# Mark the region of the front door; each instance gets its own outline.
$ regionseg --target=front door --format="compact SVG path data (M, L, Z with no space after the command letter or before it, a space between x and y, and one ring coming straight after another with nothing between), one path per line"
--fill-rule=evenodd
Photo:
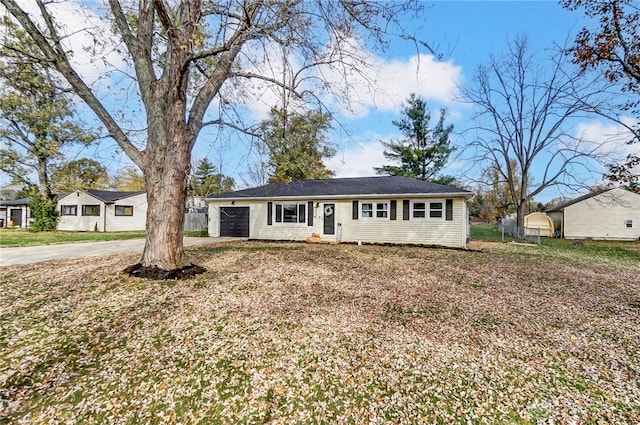
M13 221L13 226L17 227L21 227L22 225L22 210L20 209L11 209L10 212L10 220Z
M326 235L335 235L335 204L331 203L329 204L325 203L323 209L324 213L324 217L323 234Z

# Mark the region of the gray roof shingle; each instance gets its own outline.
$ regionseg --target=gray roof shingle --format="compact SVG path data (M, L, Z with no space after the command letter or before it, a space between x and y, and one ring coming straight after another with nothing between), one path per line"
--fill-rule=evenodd
M303 197L307 198L328 197L365 196L430 195L439 194L467 196L471 197L474 193L449 186L436 184L406 177L393 176L342 178L318 180L305 180L271 184L212 196L207 199L251 199L274 198L286 198Z
M584 195L570 200L546 210L545 212L556 212L561 211L565 208L574 204L585 200L611 190L612 189L605 189L589 193Z

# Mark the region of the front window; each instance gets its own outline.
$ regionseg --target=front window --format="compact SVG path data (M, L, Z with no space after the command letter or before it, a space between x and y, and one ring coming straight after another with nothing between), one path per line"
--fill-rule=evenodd
M306 204L302 203L301 204L285 203L276 203L275 206L275 222L278 223L285 224L306 223Z
M414 203L413 204L413 218L417 218L422 219L426 218L426 212L427 204L424 202L416 202Z
M388 203L384 202L378 202L380 203L376 203L376 218L387 218L388 216Z
M115 208L115 215L118 216L133 216L133 206L128 206L116 205Z
M371 203L362 203L361 212L361 217L364 218L372 218L373 216L373 204Z
M425 219L432 220L444 220L444 202L440 200L436 201L420 201L412 202L411 217L412 219L425 220Z
M100 214L100 205L83 205L82 208L82 215L85 216L99 216Z
M429 202L429 218L434 219L441 219L444 217L443 210L444 212L443 206L443 202Z
M385 201L383 202L365 202L361 203L360 212L360 217L365 218L388 219L389 215L389 203Z
M61 205L61 215L64 216L76 216L77 214L77 205Z

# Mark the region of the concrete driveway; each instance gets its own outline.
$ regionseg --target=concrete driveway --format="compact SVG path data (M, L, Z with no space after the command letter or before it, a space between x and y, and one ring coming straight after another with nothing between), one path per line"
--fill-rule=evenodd
M81 257L98 256L119 253L138 252L142 253L145 241L144 239L130 239L126 240L93 242L85 242L62 244L21 247L6 247L0 248L0 267L13 265L28 264L51 260L77 258ZM184 247L199 245L206 245L235 240L243 240L238 238L187 237L184 237Z

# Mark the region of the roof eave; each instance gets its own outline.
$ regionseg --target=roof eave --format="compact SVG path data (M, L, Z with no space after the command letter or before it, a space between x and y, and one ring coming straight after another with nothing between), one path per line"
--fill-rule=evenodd
M209 198L204 199L206 202L225 201L258 201L274 199L281 200L323 200L346 199L377 199L400 198L426 198L463 197L467 199L473 198L474 194L470 192L449 192L445 193L408 193L374 194L361 194L339 195L308 195L286 196L249 196L245 197L241 196L236 196Z

